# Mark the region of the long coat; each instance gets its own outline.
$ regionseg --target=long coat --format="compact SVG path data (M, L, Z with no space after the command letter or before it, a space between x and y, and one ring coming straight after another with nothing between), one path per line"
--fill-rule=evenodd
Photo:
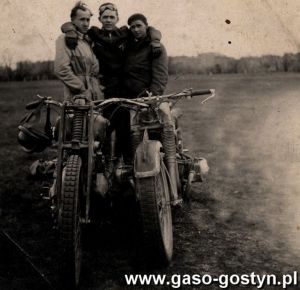
M83 94L92 100L104 99L99 80L99 64L97 59L92 50L91 46L82 34L78 33L79 37L77 46L74 50L70 50L66 45L65 40L65 35L61 35L56 42L56 53L54 65L54 71L57 76L64 84L64 94L65 100L70 100L74 95Z

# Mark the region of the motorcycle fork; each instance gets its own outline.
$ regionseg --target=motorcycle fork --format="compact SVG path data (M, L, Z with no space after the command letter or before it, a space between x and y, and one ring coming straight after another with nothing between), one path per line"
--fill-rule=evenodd
M141 141L141 134L139 126L138 119L139 111L134 110L130 110L130 131L131 139L132 151L131 155L133 161L134 159L136 150Z
M64 102L61 112L60 126L58 142L57 171L56 187L57 205L58 210L61 202L61 196L63 173L63 167L64 159L66 154L80 154L84 159L87 158L85 163L83 159L83 165L86 169L82 170L87 173L85 174L87 181L83 189L82 198L85 198L85 211L82 221L88 224L90 220L89 216L90 208L90 194L92 181L92 177L95 153L94 152L94 134L93 130L94 122L93 105L86 106L86 108L74 109L73 116L71 140L66 143L66 133L67 129L66 122L67 115L71 113ZM82 142L82 141L87 138L87 144Z
M172 196L172 200L175 204L179 201L178 190L177 191L178 184L177 179L178 181L178 170L175 168L178 166L176 158L176 150L175 139L174 128L172 124L165 124L163 125L162 134L162 142L165 154L165 158L167 167L169 174L170 179Z
M86 193L86 199L85 206L86 204L85 211L85 223L89 223L90 221L90 197L92 181L93 168L95 158L94 145L94 130L93 132L94 124L94 112L93 107L91 104L87 115L85 119L86 121L88 116L89 117L88 124L88 148L87 169L87 181L85 193Z
M155 125L151 128L155 128L161 130L161 134L162 144L164 149L166 166L168 170L171 190L171 197L174 204L180 201L178 194L178 188L180 185L178 170L175 166L178 166L176 158L176 147L175 140L174 127L168 118L166 118L160 122L163 124L158 127ZM131 136L133 153L133 157L137 148L141 141L141 129L144 131L144 135L143 140L148 138L147 126L141 128L139 123L139 111L130 110Z
M104 151L105 159L105 176L107 179L111 179L114 169L116 158L116 144L117 140L116 139L116 132L114 129L109 135L107 139L106 140L105 153Z
M58 141L58 148L57 155L58 153L57 160L57 170L56 185L56 189L57 207L59 210L59 208L61 201L62 178L63 168L63 158L64 152L63 145L65 137L66 125L65 119L66 117L66 107L65 102L62 107L61 114L60 123L60 127ZM59 217L60 219L60 214Z

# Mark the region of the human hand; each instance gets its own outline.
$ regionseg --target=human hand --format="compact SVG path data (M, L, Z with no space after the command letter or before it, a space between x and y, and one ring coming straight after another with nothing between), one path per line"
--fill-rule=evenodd
M65 39L66 45L69 49L73 50L77 47L78 43L78 37L76 32L70 32L72 31L65 33Z
M64 23L61 27L61 31L65 34L65 40L66 44L69 49L73 50L77 47L78 41L78 37L77 32L75 26L70 22L66 22L68 23Z
M87 89L83 91L79 94L82 95L84 95L88 100L92 100L92 93L90 89Z
M162 50L161 46L153 45L152 46L152 54L153 58L157 58L161 55L162 51Z

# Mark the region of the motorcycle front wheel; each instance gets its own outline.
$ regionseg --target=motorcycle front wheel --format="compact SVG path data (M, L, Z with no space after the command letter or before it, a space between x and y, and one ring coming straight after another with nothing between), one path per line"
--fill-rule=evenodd
M159 173L155 176L136 179L136 188L139 201L139 206L142 240L142 250L147 262L151 264L164 266L168 265L172 258L173 250L173 237L172 218L170 202L170 195L169 184L167 179L166 168L163 162L161 162L161 168Z
M64 169L62 185L61 204L60 234L64 252L64 261L65 265L64 274L64 284L68 285L70 289L78 288L81 268L82 245L81 242L81 227L80 218L81 214L80 203L80 197L82 193L83 184L82 179L82 164L80 156L71 154Z

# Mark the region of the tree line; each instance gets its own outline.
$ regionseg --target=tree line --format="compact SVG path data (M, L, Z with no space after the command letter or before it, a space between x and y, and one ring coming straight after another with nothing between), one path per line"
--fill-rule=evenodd
M183 74L210 74L233 73L251 74L256 73L283 72L300 72L300 53L287 53L282 56L272 55L264 55L260 57L244 57L237 59L214 53L206 53L193 57L181 56L169 57L169 73L174 75ZM54 65L53 61L40 61L36 62L26 61L18 61L14 69L8 60L7 60L0 65L0 81L22 81L41 80L56 79L54 72Z
M16 63L16 67L14 68L9 64L0 65L0 81L22 81L43 80L56 79L54 72L54 61L39 61L35 62L27 61L20 61Z
M294 53L287 53L282 56L274 55L264 55L260 57L244 57L237 59L214 53L208 53L204 54L200 54L195 57L188 57L184 56L178 57L169 57L169 74L204 74L237 73L247 74L277 72L300 72L300 53L292 54Z

